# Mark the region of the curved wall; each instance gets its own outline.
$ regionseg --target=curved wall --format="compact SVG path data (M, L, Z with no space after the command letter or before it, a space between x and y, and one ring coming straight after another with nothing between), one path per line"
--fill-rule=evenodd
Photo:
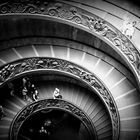
M120 64L115 60L110 57L104 53L99 51L95 49L79 43L61 39L57 39L45 38L50 41L48 42L50 43L40 45L38 44L27 45L15 47L4 50L0 52L1 65L20 59L32 57L50 57L64 59L82 66L98 76L103 82L109 90L114 98L116 102L119 111L120 117L120 140L125 140L127 136L129 140L136 138L140 128L139 124L140 122L140 111L139 113L140 105L140 96L135 85L135 81L132 81L133 77L130 73L124 66Z
M57 38L56 29L52 28L56 38L46 37L45 35L43 39L40 36L36 37L39 41L44 39L46 43L34 43L38 40L33 38L34 34L31 33L30 26L25 25L21 30L18 23L16 26L17 29L15 30L9 26L5 26L6 27L10 27L2 29L2 34L4 31L4 36L0 37L6 39L8 36L8 40L5 40L6 46L3 47L3 42L1 43L0 60L0 66L20 59L32 57L48 57L64 59L77 64L87 69L91 72L97 75L106 86L113 96L118 108L120 117L120 140L135 140L138 136L140 128L140 95L138 91L139 86L135 79L133 75L128 68L126 64L121 57L119 61L119 56L114 51L112 55L105 53L109 50L103 51L104 49L109 48L108 46L104 48L106 44L99 41L93 43L91 40L92 47L75 41L59 38ZM125 20L125 16L129 17L130 22L137 21L132 37L128 39L134 44L136 48L140 48L139 46L140 42L139 38L140 34L139 19L139 9L132 11L135 6L127 2L121 4L117 1L113 0L113 1L108 0L98 1L93 1L87 0L86 2L83 0L73 0L68 1L64 0L57 0L75 6L90 12L102 18L110 23L114 26L121 31L123 24ZM73 30L72 34L68 33L72 31L69 27L66 33L62 32L64 36L67 35L74 40L77 36L77 29ZM9 47L7 44L14 38L9 38L12 36L14 37L14 34L18 42L14 41L13 45ZM20 31L29 28L30 35L32 35L32 38L29 38L25 33ZM8 126L4 126L2 121L0 123L0 129L3 129L3 131L7 132ZM12 26L14 26L16 22L17 18L12 17ZM0 138L6 139L8 136L0 133ZM26 37L24 44L19 43L22 38ZM35 27L38 29L36 31L35 29L36 35L40 32L40 28ZM14 116L16 114L10 110L7 111ZM27 39L32 40L32 43L28 43L25 41ZM1 22L1 30L4 25L4 22ZM10 122L11 120L9 117L4 118ZM81 42L85 42L84 38L80 38ZM20 108L14 104L14 108ZM34 30L34 25L31 29ZM95 38L90 39L95 41ZM10 25L10 19L8 23ZM6 35L8 31L9 35ZM20 101L24 104L25 106L24 102ZM17 37L21 37L20 39Z
M125 22L126 17L128 17L128 21L131 22L135 21L137 22L135 27L134 30L133 35L131 40L140 50L140 43L139 39L140 33L140 15L139 17L140 10L140 6L137 0L135 3L135 1L123 0L96 0L90 1L92 0L86 0L86 2L83 0L71 0L68 2L65 0L59 0L65 2L83 9L85 9L90 12L95 14L96 15L97 15L105 20L106 20L117 28L121 31L123 24L124 20Z

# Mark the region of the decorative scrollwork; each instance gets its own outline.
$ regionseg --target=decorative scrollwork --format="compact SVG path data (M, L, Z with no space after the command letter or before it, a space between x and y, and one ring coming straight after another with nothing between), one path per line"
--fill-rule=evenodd
M15 67L14 69L15 65L7 65L1 70L0 71L0 81L4 81L4 79L7 79L11 77L14 73L13 74Z
M35 58L27 58L23 60L19 60L14 62L15 63L8 64L0 68L0 79L2 79L0 82L1 87L2 85L3 84L10 79L15 77L23 73L26 73L31 71L46 70L54 70L61 71L66 73L71 74L77 77L81 80L85 82L95 90L96 90L103 101L106 105L110 113L112 119L113 129L114 130L113 134L114 140L118 137L119 133L119 117L117 109L114 101L111 95L105 87L98 79L97 77L96 77L91 73L79 66L75 64L68 62L69 61L53 58L48 58L39 57ZM5 75L6 72L6 77ZM10 71L9 69L10 67Z
M30 5L26 4L26 5L23 3L15 2L17 3L9 3L7 2L6 4L2 4L0 7L0 12L1 14L12 13L36 13L37 9L36 10L37 7L33 5L29 4Z
M127 58L127 60L138 75L140 78L140 54L139 52L127 37L114 27L102 19L97 16L87 12L82 9L62 3L49 2L43 1L16 0L13 2L7 0L7 2L3 3L0 4L0 15L7 14L15 13L38 14L42 14L50 17L57 18L71 22L82 26L99 35L116 47L121 53L123 55Z
M82 16L81 18L80 14L78 14L77 8L73 7L67 8L63 8L64 5L61 3L57 3L55 4L51 7L48 8L45 14L50 16L57 17L62 19L71 20L72 22L76 22L77 24L81 24L82 22Z
M135 31L135 29L137 22L133 20L131 19L133 18L129 18L131 17L127 14L125 15L123 21L124 19L121 30L123 34L127 36L128 38L132 39L133 35Z
M27 106L17 115L12 124L10 134L10 140L17 140L18 133L20 128L22 124L25 120L27 118L31 115L37 112L38 111L43 110L49 108L61 109L71 113L73 114L83 122L88 129L90 133L91 136L95 134L92 133L96 133L92 131L94 131L94 127L89 119L82 110L81 110L77 107L70 103L61 99L44 99L46 100L41 100L33 103Z

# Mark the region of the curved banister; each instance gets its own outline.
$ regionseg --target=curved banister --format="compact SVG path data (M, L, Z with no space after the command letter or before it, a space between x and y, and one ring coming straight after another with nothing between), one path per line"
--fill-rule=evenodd
M80 120L86 127L89 132L91 140L92 140L94 136L94 138L97 139L96 132L93 124L89 117L87 116L85 112L84 112L75 105L63 99L56 99L48 98L50 99L45 99L37 101L38 102L33 102L24 107L15 117L13 120L10 130L10 140L17 140L18 134L21 127L25 120L35 113L36 113L43 110L51 109L62 110L71 114Z
M104 85L99 78L98 78L92 73L82 67L68 61L60 59L55 58L39 57L35 57L31 58L27 58L16 61L12 63L7 64L4 66L0 68L0 86L3 86L6 82L15 78L21 75L29 73L38 72L48 72L46 71L56 72L54 71L60 72L63 74L68 74L66 75L72 76L77 79L86 84L99 96L105 105L110 115L112 121L113 137L114 140L117 140L119 136L120 123L120 119L117 107L115 102L114 99L109 91Z
M140 56L140 52L132 42L116 28L106 21L97 16L92 13L87 12L87 11L65 3L57 2L33 1L24 1L18 0L20 1L11 2L7 0L7 2L3 3L0 4L0 18L2 18L7 15L11 16L15 15L30 16L42 17L45 19L49 18L53 19L57 19L59 22L64 21L68 24L76 25L76 27L81 28L86 31L98 37L110 45L125 61L129 67L132 71L136 78L138 83L140 83L140 60L139 62Z

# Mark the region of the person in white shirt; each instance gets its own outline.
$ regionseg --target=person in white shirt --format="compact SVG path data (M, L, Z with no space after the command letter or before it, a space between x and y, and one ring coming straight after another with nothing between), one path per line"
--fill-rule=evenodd
M53 99L62 99L62 95L60 95L60 90L57 88L55 88L53 95Z

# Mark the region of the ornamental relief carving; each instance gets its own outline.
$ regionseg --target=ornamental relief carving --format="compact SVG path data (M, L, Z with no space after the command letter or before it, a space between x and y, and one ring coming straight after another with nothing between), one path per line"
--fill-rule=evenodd
M119 133L119 118L118 111L112 96L111 95L103 84L99 81L97 77L91 73L79 66L75 64L68 62L69 61L53 58L42 58L36 57L38 58L27 58L23 60L19 60L12 63L6 65L0 68L0 84L1 86L7 81L21 74L26 73L31 71L50 70L55 70L73 75L73 76L78 78L84 82L85 82L91 87L98 92L98 93L100 97L103 101L107 107L109 112L112 119L113 133L114 140L117 140Z
M96 133L94 129L95 129L91 121L82 110L81 110L77 107L70 103L64 100L60 99L46 99L44 100L40 100L36 102L34 102L31 104L30 104L27 106L17 115L12 124L10 134L10 140L17 140L18 133L21 126L26 119L30 116L38 111L47 109L51 108L52 110L52 108L56 109L60 109L64 110L73 114L83 122L86 127L87 127L89 132L91 136L91 139L94 134L95 133Z
M136 72L140 77L140 54L139 52L127 37L121 33L122 32L118 30L110 24L104 20L95 15L92 14L79 8L62 3L58 2L49 2L45 1L21 0L16 0L13 2L7 0L7 2L3 3L0 4L0 15L8 14L12 14L16 13L20 14L24 13L25 14L39 14L68 21L86 28L95 33L99 35L114 45L127 59L131 65L136 71Z

